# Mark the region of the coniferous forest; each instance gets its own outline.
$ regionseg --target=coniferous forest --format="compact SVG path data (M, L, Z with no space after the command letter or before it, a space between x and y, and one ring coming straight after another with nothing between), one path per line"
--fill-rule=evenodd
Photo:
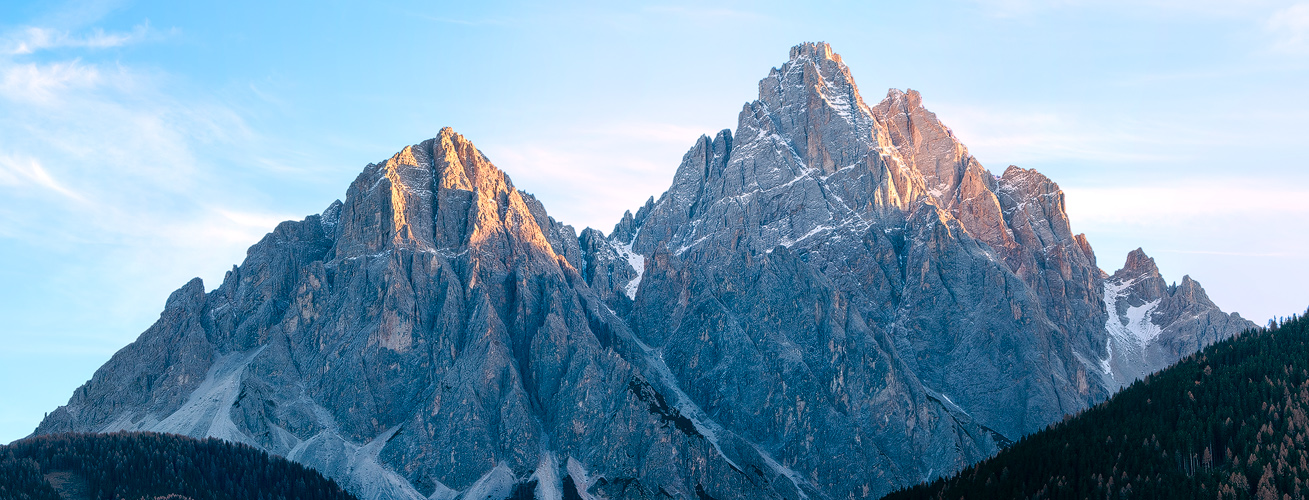
M296 499L351 500L355 498L315 471L249 446L212 439L199 440L178 435L135 432L109 434L63 434L28 438L0 448L0 500L135 500L142 499L195 500L265 500Z
M1164 370L1135 383L1102 404L1023 439L998 454L955 475L889 494L885 500L1021 498L1052 499L1205 498L1274 500L1309 496L1309 326L1304 317L1293 317L1267 329L1251 330L1231 339L1216 343Z

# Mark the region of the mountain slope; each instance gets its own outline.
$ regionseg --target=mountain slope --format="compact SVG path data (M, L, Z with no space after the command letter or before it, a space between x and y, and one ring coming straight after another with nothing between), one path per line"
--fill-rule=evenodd
M573 229L548 218L538 202L519 191L467 140L447 128L439 137L404 149L387 161L370 165L348 189L346 200L300 222L286 222L251 249L246 260L209 293L197 279L172 295L159 322L119 353L41 425L37 432L143 430L215 437L256 446L316 468L363 498L503 497L524 486L545 499L562 496L566 476L579 488L637 497L664 492L685 498L705 488L731 496L795 496L798 488L813 488L759 451L695 416L698 409L681 395L659 356L648 352L588 288L566 255L581 255Z
M149 433L116 433L112 434L62 434L28 438L0 447L0 499L21 499L162 498L172 495L195 500L288 499L350 500L354 498L334 483L314 471L250 447L214 439L197 440L181 436Z
M1229 337L1232 331L1251 328L1255 326L1235 313L1225 314L1210 301L1202 287L1188 276L1184 276L1181 284L1168 285L1160 275L1154 261L1139 248L1129 254L1123 268L1105 280L1105 301L1110 317L1105 329L1110 333L1110 363L1120 385L1125 385L1167 366L1176 360L1214 342Z
M743 109L735 136L724 130L712 141L705 137L685 158L670 190L633 221L631 249L656 263L643 280L659 281L655 275L682 267L693 269L688 289L711 295L748 278L717 275L735 260L760 258L781 246L830 281L861 319L888 337L879 342L917 378L1005 436L1016 437L1109 395L1108 389L1095 381L1097 365L1080 360L1103 358L1103 314L1092 258L1069 230L1057 188L1040 174L1015 168L997 182L920 103L916 93L891 92L885 101L872 109L862 103L848 70L826 45L805 45L792 50L792 59L761 82L761 98ZM631 324L656 346L681 318L666 309L668 293L650 294L652 308L645 308L640 283ZM822 339L815 347L828 359L839 354ZM1028 240L1044 245L1035 250L1018 242ZM993 246L975 235L998 238ZM672 266L658 265L664 252ZM1012 205L1006 219L1002 199ZM773 290L750 288L763 296ZM745 302L768 300L754 295Z
M888 495L887 499L932 498L1275 498L1302 498L1309 476L1309 417L1309 322L1295 317L1266 331L1251 330L1238 337L1219 342L1169 368L1132 385L1105 402L1072 419L1024 439L994 457L951 477Z
M302 221L285 222L255 246L212 292L196 279L171 296L159 321L106 365L36 432L154 430L247 443L316 468L363 498L503 498L515 492L546 498L863 498L952 472L992 455L1004 444L1108 397L1130 378L1246 326L1242 319L1221 314L1194 282L1176 290L1131 292L1099 269L1087 238L1072 233L1058 185L1035 171L1011 166L999 177L986 170L912 92L893 90L876 106L863 102L849 70L826 44L803 44L760 83L760 96L742 109L736 130L701 138L685 156L668 191L620 220L610 235L588 228L579 235L510 182L472 143L450 130L364 169L341 201ZM1146 318L1163 332L1150 357L1118 354L1107 299L1130 308L1164 297Z
M1133 359L1111 366L1104 278L1087 238L1072 233L1059 186L1035 171L1010 166L1000 177L987 172L936 116L923 108L918 93L892 90L884 101L871 107L862 102L849 71L824 43L793 48L790 61L760 83L760 98L743 109L735 135L725 129L712 139L704 137L685 157L670 190L618 224L609 238L615 253L634 252L649 264L632 282L592 280L594 289L637 284L629 320L638 334L655 346L673 350L701 348L688 338L712 336L719 324L686 316L668 299L682 292L689 302L734 299L745 305L784 299L788 290L755 286L750 273L736 273L740 266L793 255L800 267L830 282L838 303L848 304L873 334L852 335L853 341L877 346L897 361L901 375L1012 440L1106 397L1126 381L1164 365ZM728 396L734 385L717 383L712 371L679 374L707 401L726 401L740 406L722 412L747 412L770 404ZM790 342L835 361L818 365L848 366L842 351L874 352L874 348L787 337L788 328L769 328L781 350ZM1206 342L1254 325L1238 319L1214 328ZM731 311L748 330L768 323ZM823 318L797 305L788 314L794 318ZM610 293L612 309L630 307L619 293ZM742 427L778 429L781 423L752 421ZM1180 348L1157 356L1168 363L1188 351ZM819 383L836 387L846 380L841 373ZM738 360L723 371L741 372L749 362ZM601 249L595 261L607 264L616 260ZM813 409L815 401L796 401L783 412L802 405ZM864 409L854 414L886 414L889 409ZM920 461L920 473L943 469ZM1195 309L1218 311L1207 300ZM690 333L664 343L678 329ZM792 401L764 394L768 401ZM814 439L801 432L794 439Z

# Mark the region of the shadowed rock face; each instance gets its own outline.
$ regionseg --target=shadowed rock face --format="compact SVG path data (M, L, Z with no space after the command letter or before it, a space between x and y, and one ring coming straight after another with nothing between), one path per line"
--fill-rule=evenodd
M247 443L318 468L363 498L500 498L531 491L539 498L832 498L877 497L893 488L951 472L994 453L1003 444L1105 398L1123 383L1252 324L1217 309L1194 280L1167 287L1144 253L1133 252L1126 269L1109 278L1097 266L1087 238L1071 232L1059 186L1033 170L1010 167L999 177L984 169L921 102L917 92L892 91L875 107L864 103L848 70L826 44L804 44L760 83L760 98L743 107L736 130L701 138L684 158L669 190L619 222L609 236L589 227L580 234L549 216L540 201L519 190L468 141L450 130L368 167L325 213L279 225L210 293L197 278L172 295L159 321L119 353L38 428L37 433L138 429L217 437ZM1149 323L1160 333L1129 346L1132 335Z
M1109 365L1112 369L1113 380L1123 386L1172 364L1182 357L1243 330L1258 326L1235 313L1224 314L1207 296L1200 284L1185 275L1181 284L1168 285L1160 275L1154 261L1138 248L1130 253L1123 268L1104 280L1106 306L1110 316L1105 328L1109 332L1110 352Z

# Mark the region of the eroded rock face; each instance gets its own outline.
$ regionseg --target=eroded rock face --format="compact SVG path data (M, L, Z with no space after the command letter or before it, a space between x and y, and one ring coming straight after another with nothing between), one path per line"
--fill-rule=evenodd
M737 496L794 497L797 487L818 494L811 484L778 477L785 469L728 432L701 422L694 407L661 372L667 370L589 288L574 263L582 264L580 241L572 229L548 217L539 201L519 191L465 139L447 129L438 138L406 148L386 162L370 165L351 186L344 203L335 203L323 214L284 224L249 251L248 259L209 294L197 279L174 294L159 322L99 370L94 378L42 424L37 433L145 429L242 441L321 469L367 499L500 495L533 481L541 498L559 498L567 476L573 485L635 497L666 493L689 498L700 488Z
M744 107L736 129L701 138L685 157L668 192L618 223L609 239L613 248L631 248L647 259L630 305L614 292L608 302L616 311L631 307L627 324L648 344L678 359L672 366L690 395L726 427L770 443L819 481L842 485L835 494L880 486L838 479L844 469L906 483L959 466L995 444L951 446L943 436L968 434L972 425L1000 443L1026 434L1099 401L1133 379L1253 324L1227 316L1206 299L1170 299L1169 313L1150 316L1160 330L1178 331L1140 350L1148 355L1124 357L1106 305L1107 281L1084 234L1073 234L1059 186L1038 172L1011 166L998 177L985 169L921 101L917 92L892 90L878 105L865 105L848 70L825 44L793 48L790 61L760 82L760 98ZM871 460L828 467L824 459L858 453L841 447L843 437L853 435L892 459L892 469ZM822 283L826 293L801 297L800 276ZM767 270L786 262L790 281L769 280ZM597 291L631 285L610 280L590 282ZM764 381L756 391L741 391L744 379ZM810 411L827 416L821 421L793 417ZM968 421L942 417L953 410ZM1180 288L1199 289L1187 278ZM879 367L875 374L853 368ZM881 423L863 417L883 414Z
M159 321L119 353L38 428L37 433L145 429L241 441L318 468L364 498L500 498L532 492L539 498L848 498L877 497L897 487L949 473L992 454L1007 442L1107 397L1125 382L1252 324L1217 310L1194 280L1167 287L1142 252L1111 278L1099 270L1087 238L1072 233L1058 185L1035 171L1011 167L998 177L985 170L913 92L892 91L875 107L864 103L849 71L826 44L804 44L760 83L760 98L743 107L736 130L701 138L685 156L669 190L621 219L609 236L588 227L580 235L515 186L468 141L450 130L364 169L340 201L319 215L277 226L211 293L196 279L172 295ZM1159 332L1130 351L1131 325L1155 325Z
M1110 356L1106 362L1116 383L1121 387L1172 364L1182 357L1234 334L1258 326L1236 313L1225 314L1208 297L1199 283L1184 275L1181 284L1168 285L1161 277L1154 261L1138 248L1129 254L1123 268L1104 280L1106 307L1110 315L1106 326L1110 341Z

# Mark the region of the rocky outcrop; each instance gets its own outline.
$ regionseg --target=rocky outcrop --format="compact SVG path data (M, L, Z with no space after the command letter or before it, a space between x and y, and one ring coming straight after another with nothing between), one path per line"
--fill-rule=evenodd
M685 156L668 192L617 224L606 248L629 247L647 260L638 281L596 280L591 287L611 290L637 283L627 322L647 344L675 356L674 372L692 397L729 429L776 443L775 452L844 492L883 486L837 478L866 477L870 470L890 470L887 479L901 484L956 468L990 445L949 447L940 436L967 434L939 412L955 411L1002 442L1024 435L1107 397L1132 377L1165 366L1202 345L1241 331L1249 323L1208 321L1203 334L1181 335L1189 344L1161 342L1150 358L1112 358L1117 346L1106 307L1106 278L1085 235L1073 233L1059 186L1036 171L1011 166L998 177L985 169L912 91L891 90L881 104L865 105L847 68L823 43L793 48L790 61L760 82L760 99L744 106L736 129L701 138ZM833 465L826 457L856 454L838 447L851 434L890 457L896 469L871 461ZM881 428L863 416L917 414L945 426ZM824 285L822 298L796 295L809 286L764 278L784 261L792 277L806 276ZM1193 303L1190 313L1228 317L1211 304ZM741 372L770 390L742 391ZM848 370L857 366L882 366L877 376ZM831 416L821 420L793 420L806 411ZM813 386L787 393L803 381Z
M1059 186L1033 170L1011 167L998 177L986 170L912 92L893 91L874 107L864 102L848 69L826 44L803 44L761 82L759 99L743 106L736 129L701 138L684 157L668 191L623 216L609 236L589 227L578 234L496 168L469 141L450 130L364 169L344 197L321 214L279 225L210 293L198 279L174 293L157 323L117 354L36 432L153 430L243 442L317 468L365 499L482 499L534 494L538 498L863 498L952 472L994 453L1008 442L1106 398L1124 382L1248 326L1240 317L1222 314L1190 278L1166 287L1142 253L1112 278L1100 271L1086 237L1072 233ZM1146 343L1126 345L1138 315L1160 330Z
M703 139L686 155L671 188L644 215L633 218L632 249L653 260L636 294L630 323L640 336L659 348L676 349L686 341L669 335L689 328L697 338L721 331L719 323L690 324L672 306L673 290L646 293L647 284L680 279L688 303L734 296L744 304L767 303L786 291L752 285L748 274L729 272L739 262L771 261L780 247L799 261L794 265L831 283L833 303L848 306L873 334L850 335L851 346L791 338L794 326L774 330L778 344L804 346L841 365L841 351L880 352L901 362L896 375L939 393L1006 438L1013 439L1108 396L1094 365L1081 360L1102 358L1104 320L1096 281L1099 271L1070 232L1057 187L1035 172L1012 169L999 180L984 170L933 115L923 110L916 93L892 91L886 100L871 109L862 102L847 69L824 44L797 47L790 61L761 82L760 99L744 107L735 135L727 131ZM732 387L705 382L707 400L721 400L750 409L782 404L767 393L758 401L726 396ZM817 403L789 398L779 413ZM793 309L790 314L812 318L816 329L827 316ZM919 463L920 474L941 470L944 464ZM776 429L776 423L749 421L742 427ZM793 440L818 440L800 431ZM685 373L689 385L700 375Z
M523 487L543 498L559 498L565 486L600 496L635 498L665 494L685 498L706 490L725 497L787 497L821 493L799 475L708 419L678 388L659 354L650 352L584 283L580 241L570 228L548 217L539 201L519 191L465 139L447 129L438 138L406 148L389 160L368 166L341 201L322 214L278 226L209 294L197 279L174 294L159 322L111 360L63 406L43 422L37 433L142 429L240 441L318 468L364 498L477 498L503 496ZM592 250L589 270L600 269Z
M1199 283L1187 276L1183 277L1181 284L1168 285L1161 276L1154 261L1139 248L1129 253L1123 268L1104 280L1104 296L1109 318L1105 328L1109 335L1109 357L1106 361L1114 381L1121 387L1172 364L1181 358L1219 340L1226 339L1234 334L1258 326L1236 313L1225 314L1209 298Z

